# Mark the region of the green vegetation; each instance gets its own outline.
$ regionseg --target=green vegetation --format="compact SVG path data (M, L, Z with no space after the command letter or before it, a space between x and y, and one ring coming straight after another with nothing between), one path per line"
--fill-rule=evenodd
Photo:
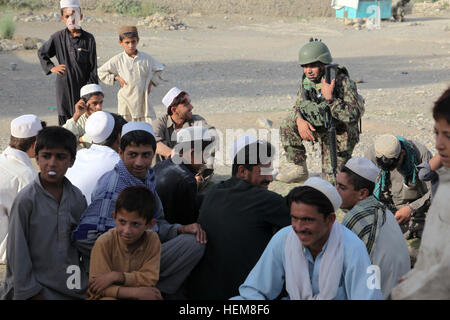
M14 34L15 30L15 24L12 18L12 16L8 15L3 15L0 19L0 37L2 38L9 39L13 39Z
M103 2L100 7L104 12L109 13L117 13L135 16L146 16L151 15L157 12L164 12L164 10L156 5L151 1L124 0L112 0L107 2Z
M33 10L40 9L44 7L44 4L39 0L0 0L0 6L6 6L13 9L29 9Z

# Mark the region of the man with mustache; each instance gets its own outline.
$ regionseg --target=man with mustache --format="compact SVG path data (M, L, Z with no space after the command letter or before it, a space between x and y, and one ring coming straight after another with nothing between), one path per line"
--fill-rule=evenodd
M258 140L251 136L243 136L235 141L231 155L233 161L231 178L212 187L203 200L199 215L198 221L207 233L208 240L204 256L192 273L188 281L188 297L192 299L217 300L227 299L238 294L238 288L259 257L275 231L289 224L289 213L282 197L274 192L266 190L272 181L272 159L275 151L270 143Z
M272 238L255 266L239 289L239 296L232 299L273 300L280 296L293 300L368 300L383 299L375 266L371 266L369 257L364 244L355 234L336 221L336 212L342 203L342 199L335 188L328 182L316 177L311 177L302 186L292 189L287 197L287 205L290 211L292 225L282 229ZM288 296L284 297L283 290L284 285Z

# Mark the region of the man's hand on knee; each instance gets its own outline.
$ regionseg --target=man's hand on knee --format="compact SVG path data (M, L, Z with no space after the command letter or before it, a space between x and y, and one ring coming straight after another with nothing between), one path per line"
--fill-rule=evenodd
M206 244L207 240L207 238L206 233L198 223L194 223L188 225L180 226L178 229L178 233L183 234L192 234L196 235L196 238L198 242L202 244Z
M304 140L310 141L314 141L315 140L314 136L312 132L317 130L307 121L303 119L300 117L298 117L296 121L297 126L300 137Z

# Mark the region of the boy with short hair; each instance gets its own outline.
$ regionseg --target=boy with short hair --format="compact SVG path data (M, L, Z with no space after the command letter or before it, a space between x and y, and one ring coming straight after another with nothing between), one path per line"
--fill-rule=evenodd
M89 288L87 292L87 299L140 299L161 300L161 293L154 287L159 279L161 244L156 232L148 230L155 225L156 201L155 197L151 191L145 187L139 186L132 186L124 189L118 196L113 214L116 226L100 236L94 245L91 255Z
M120 88L118 92L118 113L124 117L127 121L139 121L151 123L156 119L156 114L153 107L150 104L149 97L152 86L158 86L161 81L161 74L164 69L164 65L160 63L150 55L136 49L139 40L138 31L135 26L121 26L119 29L119 43L125 51L113 57L98 69L99 77L101 81L109 85L114 85L114 81L120 82Z
M80 190L71 184L65 176L66 171L74 163L76 152L76 138L71 132L61 127L51 126L43 129L38 133L35 150L37 163L41 171L34 181L20 191L13 203L11 211L11 218L8 231L7 260L6 279L0 287L0 299L84 299L88 281L87 271L80 263L80 254L71 242L71 232L76 226L86 206L86 201Z
M94 36L81 28L81 21L83 17L78 0L60 0L61 14L61 19L68 27L55 33L50 38L38 51L38 55L42 68L47 75L54 73L56 74L56 97L59 121L59 125L64 125L69 118L74 114L74 107L80 99L80 90L86 83L98 83L96 44ZM50 59L56 56L59 65L55 65Z

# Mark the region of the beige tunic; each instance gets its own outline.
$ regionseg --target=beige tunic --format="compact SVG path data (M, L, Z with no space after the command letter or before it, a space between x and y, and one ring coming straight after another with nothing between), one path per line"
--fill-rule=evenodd
M391 295L393 299L397 300L410 299L450 299L450 280L449 276L450 272L450 215L448 198L450 193L450 168L444 168L438 170L440 183L427 215L420 248L416 264L412 270L406 274L404 281L394 288Z
M145 231L145 239L141 245L133 252L129 252L126 247L121 241L115 227L99 237L96 242L92 250L90 264L90 278L94 275L103 274L115 271L124 273L125 279L123 286L132 287L151 287L155 286L159 278L161 249L161 244L157 233L150 231ZM111 285L100 294L96 295L89 290L87 292L87 299L99 299L103 297L117 298L117 292L120 286L116 285Z
M162 80L160 76L164 69L164 65L160 63L151 56L143 52L139 51L136 57L132 58L125 51L113 57L98 69L99 80L109 85L114 85L115 77L119 76L128 83L118 91L118 113L124 117L128 121L145 121L150 122L156 118L156 114L153 108L150 104L148 89L151 80L156 87Z
M77 138L79 148L89 148L92 144L93 143L91 138L86 134L85 129L87 118L86 113L84 113L84 114L80 116L78 120L76 122L71 118L67 120L63 126L66 130L67 129L73 133ZM84 143L79 142L80 137L82 138L83 142Z

